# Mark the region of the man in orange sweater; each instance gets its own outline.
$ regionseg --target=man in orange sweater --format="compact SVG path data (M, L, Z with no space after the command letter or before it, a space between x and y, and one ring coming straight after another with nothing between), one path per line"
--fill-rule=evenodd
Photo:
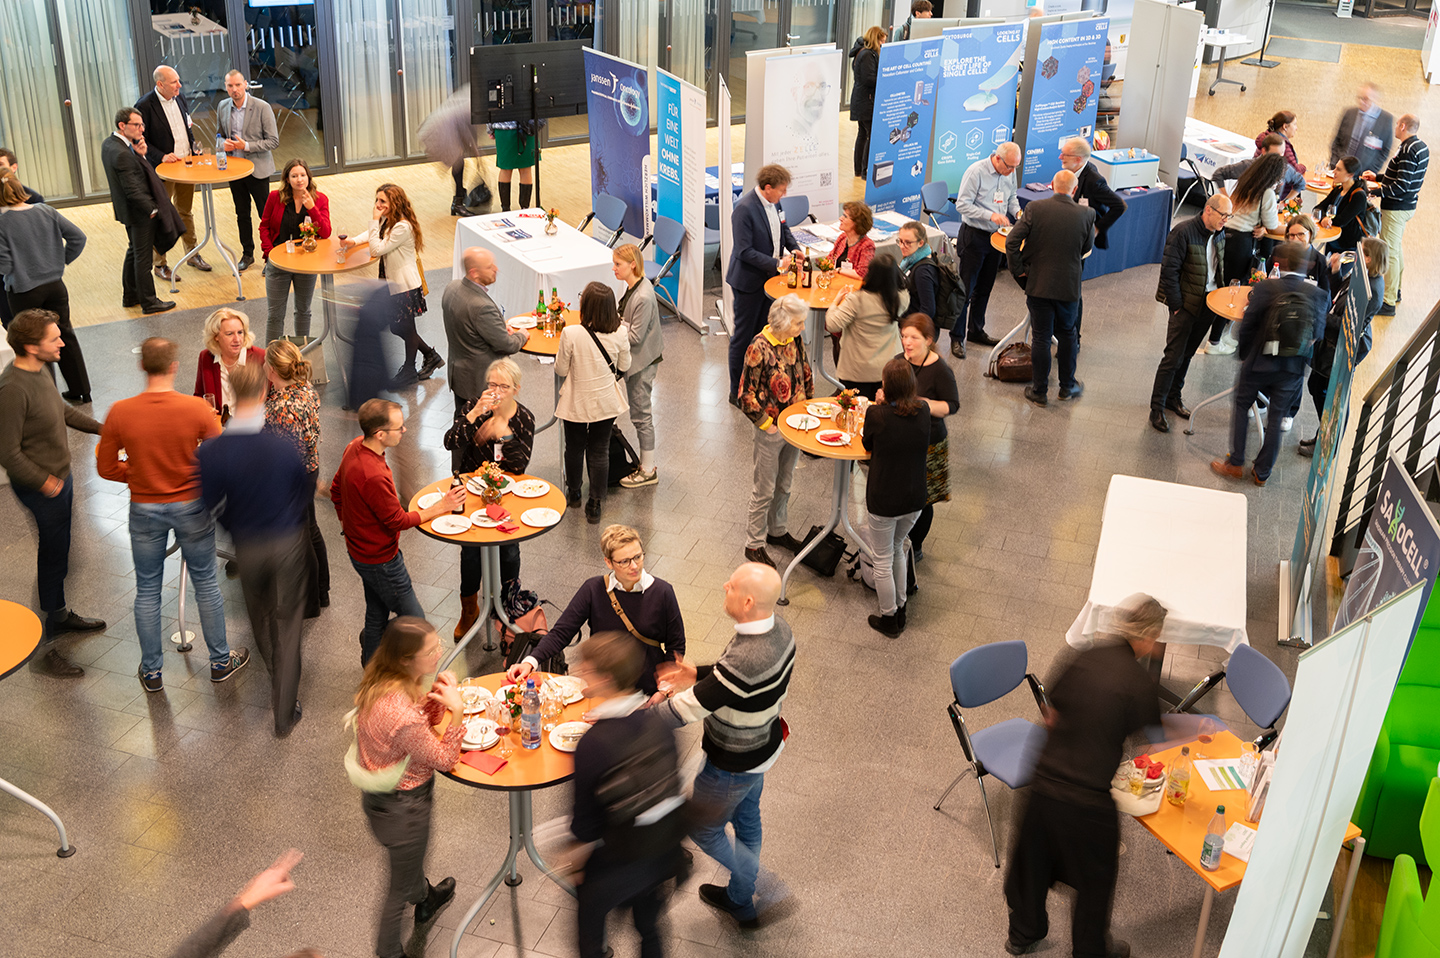
M100 476L129 485L131 496L129 525L136 579L135 618L142 656L138 675L146 692L162 691L161 591L169 532L174 531L195 589L204 638L209 650L212 682L223 682L248 662L249 650L231 651L227 646L223 604L217 584L214 521L203 502L195 452L200 442L221 432L213 407L198 397L181 395L172 388L178 368L176 343L156 336L141 344L141 367L148 379L143 393L112 405L103 427L97 453Z

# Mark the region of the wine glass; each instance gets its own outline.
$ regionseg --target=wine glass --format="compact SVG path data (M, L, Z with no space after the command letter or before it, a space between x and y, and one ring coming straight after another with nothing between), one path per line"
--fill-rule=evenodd
M1199 721L1197 738L1198 744L1195 754L1195 760L1199 761L1208 757L1203 753L1206 747L1212 743L1218 731L1218 724L1213 718L1205 717Z
M1257 745L1252 741L1242 742L1242 750L1240 758L1240 765L1248 786L1251 781L1259 762Z

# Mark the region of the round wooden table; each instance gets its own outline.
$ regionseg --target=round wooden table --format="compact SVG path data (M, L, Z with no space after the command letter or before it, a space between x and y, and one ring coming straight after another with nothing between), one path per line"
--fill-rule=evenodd
M507 792L509 796L510 840L507 856L481 895L466 913L457 929L452 943L451 956L456 958L464 933L499 887L502 880L512 888L523 881L516 869L516 861L522 847L535 865L549 878L573 896L575 889L544 862L534 844L532 791L569 781L574 775L573 755L555 749L550 742L548 733L542 733L541 745L536 749L523 749L517 742L505 765L490 776L460 761L443 775L451 780L474 788ZM493 692L508 682L504 673L495 673L464 681L461 685L477 685ZM594 703L588 698L565 707L560 721L580 721ZM537 672L537 690L548 675Z
M1323 195L1328 193L1333 187L1333 176L1319 173L1311 173L1307 172L1305 175L1305 181L1306 185L1309 190Z
M803 340L809 348L809 360L813 371L838 388L843 388L842 384L825 369L824 356L824 342L826 337L825 314L834 304L841 291L859 289L862 282L859 278L836 272L830 286L824 289L812 284L809 288L788 288L786 274L780 274L765 281L764 292L772 299L778 299L784 295L793 294L802 299L809 309Z
M1233 322L1243 318L1252 287L1247 285L1220 287L1206 294L1206 304L1213 313ZM1233 386L1203 400L1191 408L1191 416L1184 431L1185 435L1193 435L1199 411L1204 407L1232 395L1235 391ZM1257 414L1256 419L1260 432L1260 440L1263 445L1264 439L1264 417Z
M806 555L815 549L837 526L841 526L873 561L873 554L864 539L851 525L847 511L852 463L870 460L870 454L864 447L858 430L853 434L849 443L843 446L832 446L819 442L816 437L821 432L838 428L832 417L819 417L822 423L814 429L801 430L789 425L788 421L792 415L808 415L807 406L818 404L829 406L838 412L839 408L831 399L813 399L792 404L779 414L778 423L781 436L787 443L804 452L834 461L834 475L832 489L832 510L824 528L795 556L783 572L780 605L788 604L786 594L790 577Z
M1316 233L1312 240L1312 245L1317 246L1338 238L1342 232L1340 228L1334 227L1321 227L1317 225ZM1283 229L1276 231L1266 231L1266 237L1276 241L1285 241L1286 237Z
M329 238L317 239L316 250L308 252L302 249L300 241L295 242L295 253L287 252L285 243L275 244L268 255L268 263L288 272L305 275L318 275L320 279L323 325L320 336L313 338L302 347L302 353L309 353L334 334L336 328L334 274L349 272L370 266L374 261L370 254L368 244L354 247L340 258L341 248L339 240L333 235ZM345 363L339 362L343 383L345 382Z
M990 243L993 249L1004 254L1006 251L1006 242L1009 232L1014 227L1003 227L991 233L991 238Z
M251 175L254 170L253 161L238 157L228 157L226 169L221 170L216 166L213 154L158 164L156 171L162 180L199 187L205 231L204 235L193 249L186 252L172 268L170 291L173 295L178 289L174 277L182 265L193 257L212 240L231 270L237 284L237 300L245 301L239 268L226 246L220 241L216 232L213 193L214 185L236 181Z

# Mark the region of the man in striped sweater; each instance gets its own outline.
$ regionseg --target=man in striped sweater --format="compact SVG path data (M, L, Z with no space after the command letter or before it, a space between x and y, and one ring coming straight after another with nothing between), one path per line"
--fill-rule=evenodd
M782 752L789 729L779 716L793 669L795 645L789 626L773 613L781 588L781 577L772 566L745 562L724 583L724 610L735 622L735 634L714 666L692 666L681 657L660 671L660 688L672 697L657 707L657 714L675 728L704 719L703 747L707 760L694 782L693 801L713 815L708 822L697 827L690 835L698 846L731 872L728 886L705 884L698 890L703 901L733 916L743 929L760 926L754 899L762 834L759 804L766 773ZM725 832L727 822L734 826L733 843Z
M1395 134L1401 145L1377 180L1381 187L1381 225L1380 238L1388 245L1389 259L1384 288L1384 303L1377 313L1382 316L1394 315L1399 301L1404 264L1402 244L1405 228L1415 211L1420 191L1428 168L1428 146L1418 138L1419 120L1415 115L1405 114L1396 121Z

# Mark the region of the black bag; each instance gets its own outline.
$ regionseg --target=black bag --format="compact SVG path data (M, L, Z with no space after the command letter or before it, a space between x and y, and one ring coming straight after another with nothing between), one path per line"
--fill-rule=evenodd
M965 287L958 274L947 262L943 262L932 252L927 260L922 261L934 266L937 274L937 280L935 316L931 317L935 324L937 332L953 328L955 321L964 314L968 298ZM914 271L913 266L907 281L912 302L915 300Z
M608 486L618 486L621 480L639 469L639 461L636 452L618 425L613 425L610 442Z
M489 206L493 199L493 193L483 177L480 182L467 194L464 204L467 208L480 208Z
M803 558L803 564L825 577L833 577L846 552L846 541L839 533L831 531L819 544L816 548ZM822 531L822 526L815 525L811 528L803 540L803 545L808 545Z
M1274 354L1283 357L1311 357L1313 347L1314 311L1309 298L1302 291L1289 291L1280 295L1270 307L1267 314L1266 329L1261 348L1266 349L1270 343L1278 343L1278 351Z
M542 606L537 606L524 617L525 623L535 627L533 631L520 631L512 634L507 628L499 627L504 666L506 670L530 655L549 631ZM539 662L539 671L560 675L568 674L568 666L563 650L548 658ZM515 623L518 629L524 626L518 619Z

